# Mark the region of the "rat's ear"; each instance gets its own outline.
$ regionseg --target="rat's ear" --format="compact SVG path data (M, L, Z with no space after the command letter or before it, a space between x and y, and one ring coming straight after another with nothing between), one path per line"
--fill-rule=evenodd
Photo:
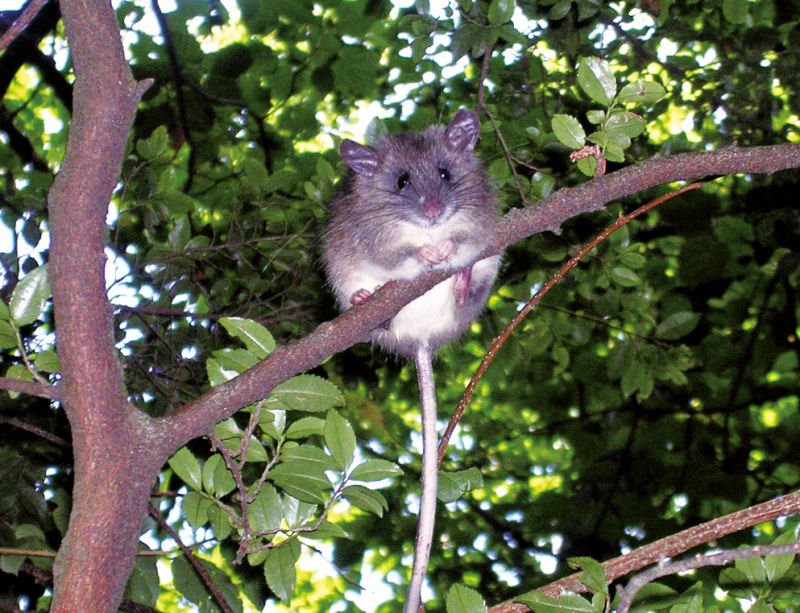
M461 150L461 149L472 150L477 142L480 126L479 120L476 114L466 110L460 109L453 118L446 131L447 139L454 148Z
M339 147L339 151L342 158L346 165L357 174L369 177L374 175L378 167L378 160L374 151L369 147L358 144L351 140L343 140Z

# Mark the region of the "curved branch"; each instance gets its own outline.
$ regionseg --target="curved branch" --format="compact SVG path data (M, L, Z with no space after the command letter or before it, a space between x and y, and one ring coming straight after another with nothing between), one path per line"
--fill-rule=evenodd
M57 386L47 385L41 383L12 378L0 377L0 389L18 393L30 395L51 400L60 400L60 390Z
M367 303L349 310L334 320L321 325L308 336L278 350L253 368L227 383L213 389L155 424L164 433L168 456L193 438L206 434L216 424L242 408L266 397L276 385L299 373L316 366L329 356L367 339L369 331L396 315L403 306L449 276L452 272L435 271L412 281L397 281L386 284ZM658 185L712 176L743 173L773 173L780 170L800 167L800 145L778 145L767 147L741 148L734 147L719 151L683 154L665 158L658 158L599 177L577 187L563 189L535 206L513 210L506 215L491 243L477 259L501 252L508 246L522 239L546 230L557 232L563 222L580 214L602 210L606 204Z

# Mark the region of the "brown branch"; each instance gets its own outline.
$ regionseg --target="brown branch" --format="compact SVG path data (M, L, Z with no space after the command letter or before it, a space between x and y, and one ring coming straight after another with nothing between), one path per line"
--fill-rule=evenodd
M617 221L603 231L596 237L588 243L557 272L544 285L526 304L517 314L499 336L494 339L487 353L467 387L456 409L440 442L438 453L438 461L441 466L449 440L471 399L478 383L501 348L521 322L549 291L556 284L589 253L618 229L626 225L636 218L668 200L691 190L698 189L704 183L692 183L658 198L627 215L618 217Z
M197 573L202 582L209 591L219 607L225 613L233 613L232 609L225 599L223 594L214 583L204 566L194 553L193 550L182 542L179 536L162 515L151 503L149 506L149 513L157 522L177 544Z
M323 324L306 337L279 349L256 366L228 382L213 389L167 416L157 420L155 426L168 442L167 456L192 439L207 433L214 424L230 416L238 410L268 396L275 386L293 376L316 366L329 356L367 339L368 332L394 316L405 305L448 277L452 272L434 271L412 281L395 281L385 284L368 302L347 311L334 320ZM509 245L545 230L557 232L563 222L582 213L599 211L608 203L659 185L711 176L742 173L773 173L779 170L800 167L800 145L779 145L767 147L741 148L734 147L719 151L683 154L665 158L657 158L594 179L576 187L563 189L532 207L513 210L506 215L492 241L478 259L501 252Z
M31 433L44 439L58 446L69 450L71 447L70 443L64 439L53 434L45 430L22 421L17 418L8 418L0 415L0 423L5 423Z
M6 49L16 38L31 22L48 0L30 0L19 16L8 30L4 33L0 39L0 52Z
M800 492L796 492L725 516L675 534L639 548L630 553L608 561L602 565L610 582L632 572L657 563L662 559L676 556L693 548L710 542L725 536L780 517L793 515L800 512ZM589 591L579 580L580 573L577 573L536 590L548 596L555 597L568 590L578 593ZM530 609L522 604L508 601L490 608L490 613L525 613Z
M22 380L14 378L0 377L0 389L6 390L10 392L30 395L51 400L60 400L60 386L48 385L36 382Z
M628 613L637 592L645 585L661 577L683 573L700 568L711 566L724 566L736 561L750 559L756 557L794 555L800 552L800 541L789 544L747 547L735 550L730 550L708 555L697 555L689 559L673 562L661 562L656 566L632 578L625 588L619 588L620 600L618 607L618 613Z

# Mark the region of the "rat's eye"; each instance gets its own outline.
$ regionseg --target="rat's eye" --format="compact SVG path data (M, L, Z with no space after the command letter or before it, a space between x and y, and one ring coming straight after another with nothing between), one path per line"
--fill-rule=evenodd
M444 181L449 182L451 178L450 172L446 169L441 167L438 169L440 178Z
M397 180L397 186L400 191L408 185L410 181L410 177L408 171L400 175Z

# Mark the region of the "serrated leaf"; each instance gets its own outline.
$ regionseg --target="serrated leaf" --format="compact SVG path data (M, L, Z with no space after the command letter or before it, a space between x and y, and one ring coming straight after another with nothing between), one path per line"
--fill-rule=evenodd
M448 591L446 597L446 609L447 613L486 613L488 610L484 601L480 594L476 591L461 584L454 584Z
M470 491L479 488L483 486L482 475L478 468L474 467L464 471L450 472L440 471L439 476L439 482L437 494L438 499L445 504L457 500Z
M196 491L192 491L184 496L181 506L181 508L187 520L193 528L197 529L205 525L209 520L209 509L214 506L214 502Z
M214 533L218 540L223 540L229 536L233 530L231 522L231 516L223 509L217 505L213 505L208 509L209 522Z
M324 435L326 445L330 451L333 459L337 467L342 471L347 470L353 461L356 444L356 438L352 428L345 418L340 415L334 410L330 410L326 418Z
M323 521L316 530L302 533L303 538L319 540L335 538L348 538L348 534L339 525L331 523L327 520L323 520Z
M273 408L282 408L310 412L323 412L344 404L344 399L339 389L328 381L319 377L311 375L299 375L281 384L274 389L267 402L278 403L283 406Z
M279 529L283 518L283 507L280 497L274 487L268 483L264 483L261 490L255 500L248 505L248 515L251 529L258 532L269 532Z
M766 573L763 559L758 557L741 560L735 560L735 568L742 572L750 583L760 585L766 581Z
M661 84L651 81L637 81L635 82L626 84L622 89L618 97L618 101L622 103L636 103L646 105L655 103L666 95L666 90Z
M559 141L566 146L572 149L579 150L584 146L586 139L586 134L578 120L569 115L559 114L555 114L552 121L552 126L554 134Z
M792 566L795 555L791 555L778 556L774 555L766 556L764 562L767 579L770 584L774 584L781 579ZM795 542L798 538L791 532L787 532L775 539L772 544L777 545L790 544Z
M0 320L0 348L5 349L17 348L17 339L14 328L9 321Z
M231 336L244 342L247 349L260 360L275 350L276 346L275 340L269 331L262 325L254 321L247 319L234 317L220 319L220 323Z
M613 112L606 122L604 128L613 137L619 139L621 135L628 139L628 147L630 144L629 140L638 136L644 132L646 128L646 122L642 117L634 113L625 111L623 112ZM619 140L615 143L620 144L626 142L623 140Z
M369 512L381 518L387 509L388 511L388 503L383 495L376 491L372 490L360 485L347 486L343 491L342 496L344 498L354 506L364 511Z
M31 271L21 279L13 291L9 305L11 319L17 327L24 326L33 323L44 309L45 305L51 294L49 282L47 277L49 265L45 264Z
M34 364L37 370L41 372L56 373L60 372L60 361L55 351L51 349L42 352L37 355L34 361Z
M673 589L663 584L654 582L644 585L637 593L631 607L631 613L645 613L670 607L678 602L679 594Z
M196 457L186 447L182 447L169 459L168 464L176 474L188 485L193 489L198 491L202 489L202 474L200 464Z
M304 439L313 436L323 436L326 421L320 418L314 417L305 417L291 424L287 430L285 435L287 439Z
M227 370L241 374L258 363L258 358L247 349L235 348L224 348L213 353L214 358L221 367Z
M209 493L221 497L232 491L236 486L234 478L231 472L229 471L221 454L214 454L204 463L202 471L203 487Z
M536 613L595 613L592 603L586 599L576 594L569 592L564 593L560 598L552 598L535 591L526 594L515 599L515 601L524 604Z
M280 464L268 472L267 478L297 499L309 503L324 503L323 492L332 488L331 483L326 477L323 471L313 464L302 460L291 460Z
M606 107L610 105L616 95L616 80L608 62L599 58L593 57L587 57L580 60L578 68L578 83L587 95L594 101Z
M290 599L294 591L296 583L296 563L299 558L301 549L297 540L293 539L282 545L268 551L264 561L264 572L267 585L280 600L285 602Z
M319 507L317 504L303 502L290 495L283 496L283 513L289 528L295 528L307 524L314 515Z
M150 137L146 139L141 139L136 142L136 150L138 155L145 161L151 161L158 157L163 152L164 152L169 144L169 138L166 126L159 126L152 132Z
M395 463L380 459L371 459L361 464L354 469L350 475L350 479L365 482L373 482L402 475L402 471Z
M684 337L693 331L700 321L701 316L699 313L687 312L679 312L672 315L658 325L655 332L655 337L665 340L677 340Z
M607 577L602 565L594 559L586 557L576 557L568 560L570 567L574 569L579 569L583 571L579 577L581 582L591 590L599 594L608 595L608 584Z

